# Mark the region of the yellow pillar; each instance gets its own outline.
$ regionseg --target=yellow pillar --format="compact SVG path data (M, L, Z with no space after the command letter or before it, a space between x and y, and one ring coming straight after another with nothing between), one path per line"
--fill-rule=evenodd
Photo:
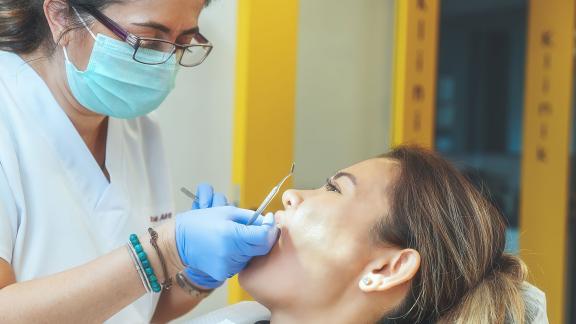
M392 139L393 145L405 143L418 144L425 147L434 148L435 113L437 66L438 33L440 0L396 0L396 27L394 77L394 90Z
M531 280L546 293L548 312L550 323L564 323L566 305L565 299L567 280L566 273L567 261L567 226L569 183L569 150L571 134L571 117L573 85L573 73L575 5L573 0L529 0L529 10L525 97L522 171L521 175L520 238L521 255L531 270Z
M233 183L237 192L237 201L241 207L255 209L279 180L287 174L293 160L296 60L298 0L238 0L237 55L235 113L233 160ZM235 303L250 298L240 287L236 278L229 282L229 303ZM271 206L270 210L278 209L281 205L278 198Z

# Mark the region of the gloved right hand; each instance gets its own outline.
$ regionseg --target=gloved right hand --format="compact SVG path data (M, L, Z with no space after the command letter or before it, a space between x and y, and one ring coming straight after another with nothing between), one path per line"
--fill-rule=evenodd
M213 289L217 288L223 284L225 280L220 281L215 279L208 275L198 270L187 267L184 271L186 275L192 282L197 283L201 283L202 287L209 289ZM215 194L211 190L212 187L208 185L200 185L196 195L200 198L197 202L202 201L202 197L208 197L213 194L214 198L214 204L224 202L227 200L223 195ZM262 225L265 217L259 216L253 225ZM225 205L209 206L205 208L209 208L221 206L226 206ZM273 213L269 213L269 217L273 217Z
M252 225L245 225L255 212L230 206L193 210L177 215L176 220L176 246L181 260L187 268L186 272L193 283L204 288L212 288L241 271L254 256L264 255L269 252L276 240L278 233L272 214L262 217Z

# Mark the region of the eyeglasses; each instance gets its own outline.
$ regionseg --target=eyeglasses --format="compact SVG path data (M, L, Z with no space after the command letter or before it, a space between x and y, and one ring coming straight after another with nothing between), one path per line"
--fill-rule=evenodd
M138 62L150 65L158 65L167 62L172 56L176 54L177 60L180 65L186 67L193 67L203 63L212 50L213 46L203 35L198 32L194 33L191 37L190 44L185 45L173 43L165 40L152 38L140 37L133 34L127 31L114 21L96 9L83 5L76 5L87 12L117 36L134 48L133 59Z

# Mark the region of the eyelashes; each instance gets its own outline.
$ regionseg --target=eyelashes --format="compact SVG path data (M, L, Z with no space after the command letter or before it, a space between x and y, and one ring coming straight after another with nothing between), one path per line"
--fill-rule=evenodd
M327 180L326 178L326 183L324 186L325 190L331 192L335 192L341 194L341 192L340 190L335 183L333 183L332 179L328 178Z

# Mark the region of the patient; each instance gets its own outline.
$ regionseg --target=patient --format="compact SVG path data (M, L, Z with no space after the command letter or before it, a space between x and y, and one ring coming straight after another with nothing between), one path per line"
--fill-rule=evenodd
M240 275L240 283L255 299L272 311L272 323L536 323L535 315L545 322L545 310L536 315L539 306L528 294L536 292L537 298L544 298L540 291L524 282L527 269L520 259L503 253L505 242L505 225L501 216L455 168L434 153L414 147L400 147L382 156L358 163L337 173L321 188L314 190L287 190L282 197L285 210L275 214L281 233L277 243L268 256L256 258Z

